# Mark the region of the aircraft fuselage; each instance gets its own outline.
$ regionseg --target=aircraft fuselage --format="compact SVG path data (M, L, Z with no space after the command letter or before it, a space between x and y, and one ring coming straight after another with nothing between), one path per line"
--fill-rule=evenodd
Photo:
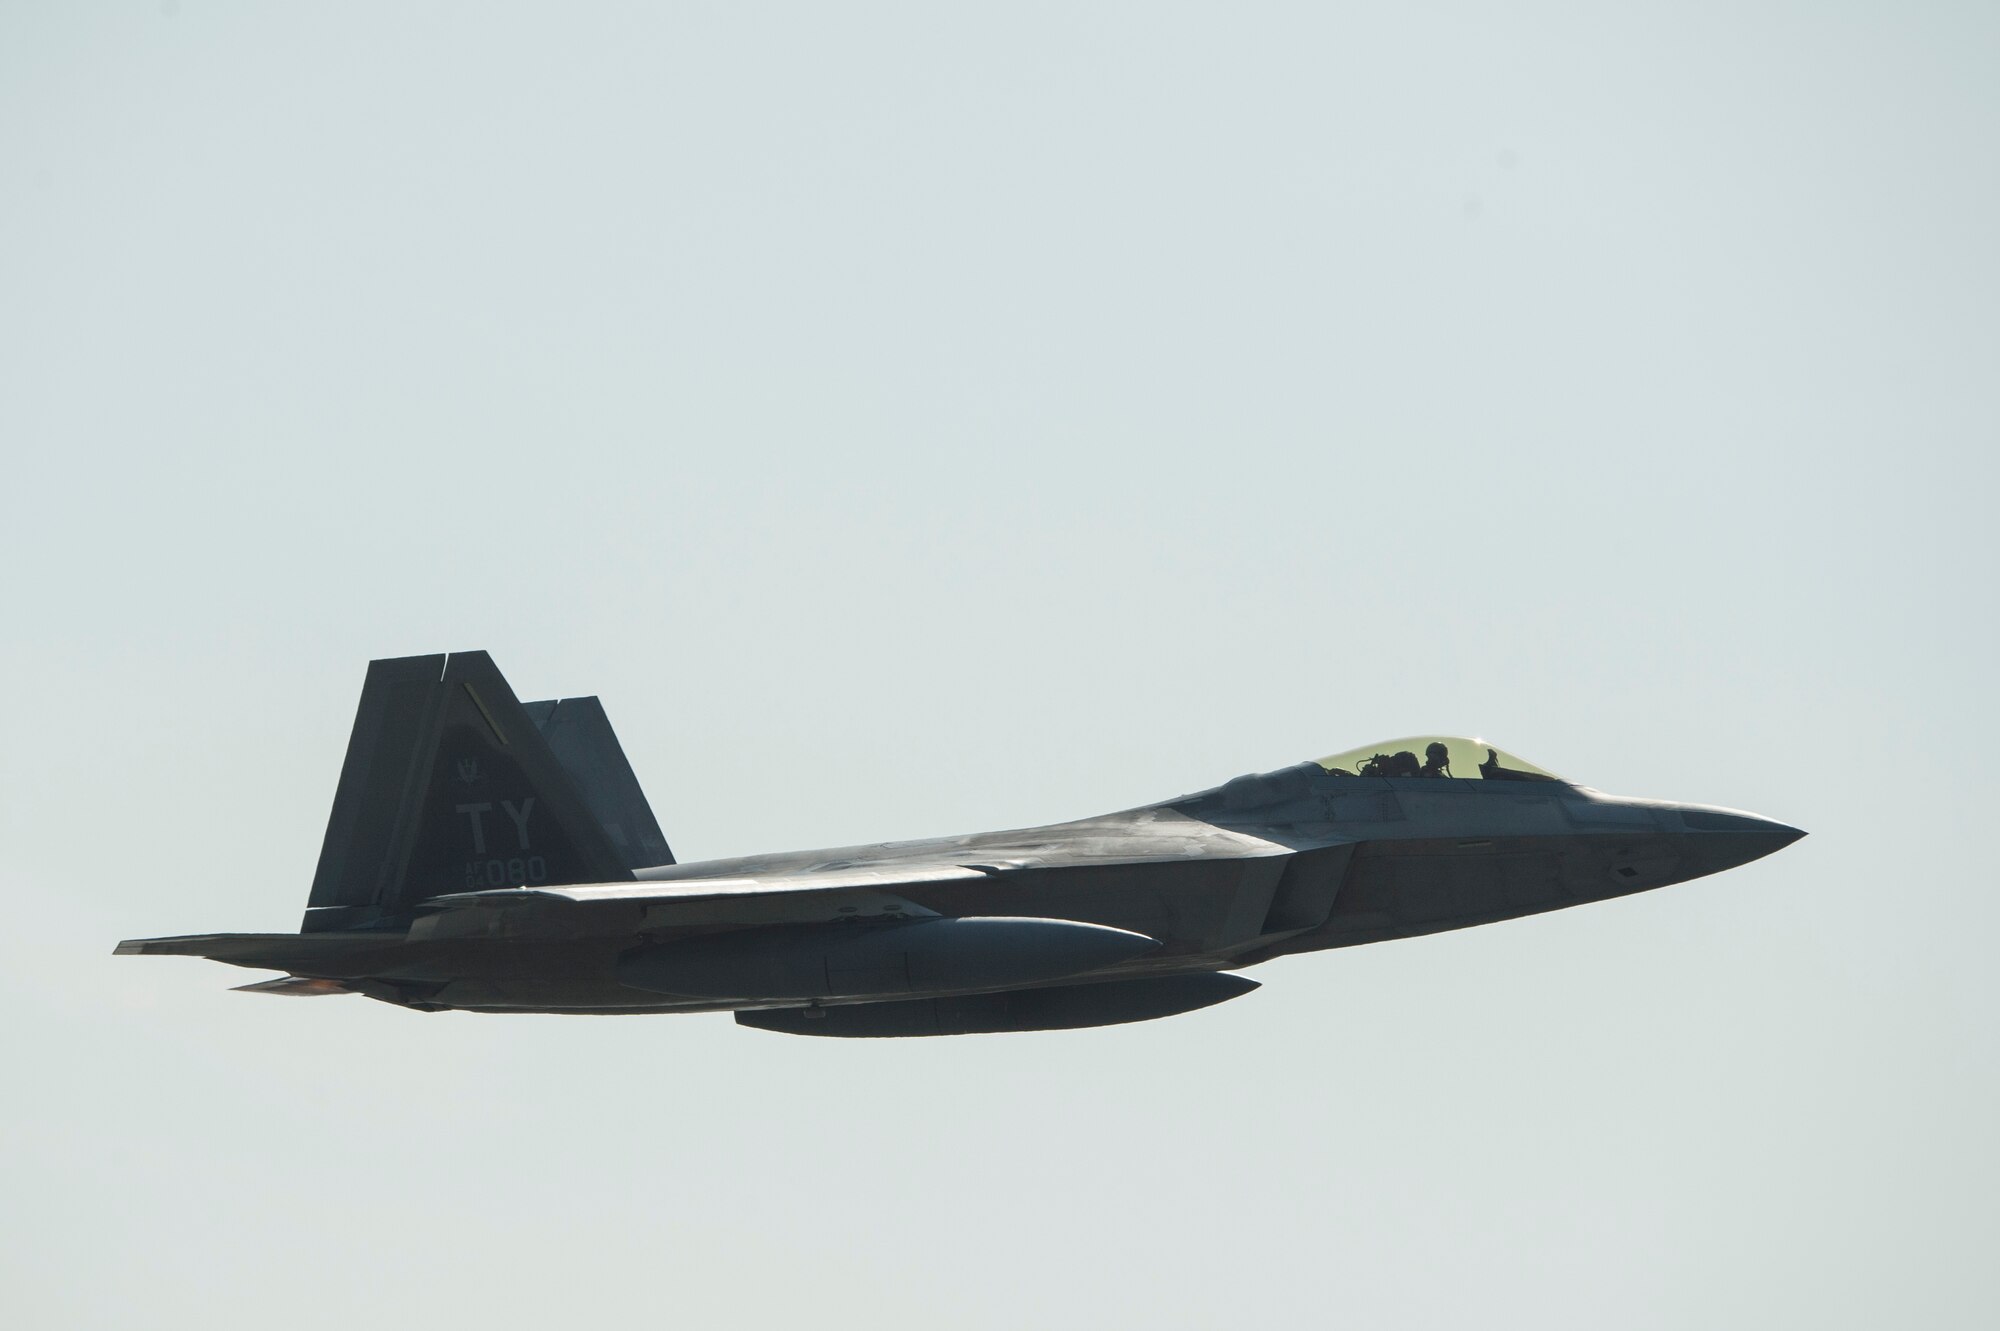
M1208 791L1095 818L1013 831L676 864L595 698L521 704L484 652L372 662L301 933L133 940L120 952L185 954L290 973L249 989L294 994L358 993L416 1010L619 1013L734 1010L743 1024L813 1034L931 1034L1109 1024L1192 1010L1256 987L1234 973L1275 957L1440 932L1649 890L1747 863L1804 835L1782 824L1726 809L1612 797L1565 781L1477 740L1436 737L1400 741L1231 781Z

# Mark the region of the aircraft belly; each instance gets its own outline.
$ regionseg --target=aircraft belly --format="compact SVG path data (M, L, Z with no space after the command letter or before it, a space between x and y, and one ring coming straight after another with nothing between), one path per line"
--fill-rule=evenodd
M540 976L455 979L425 996L425 1005L472 1010L561 1012L572 1011L696 1011L717 1009L720 1005L693 999L683 999L632 989L609 975L598 978L553 979Z
M734 1017L738 1025L796 1035L871 1038L1056 1030L1112 1025L1176 1015L1241 996L1257 987L1256 982L1237 975L1209 971L962 996L804 1008L798 1007L738 1011Z
M519 938L454 940L443 942L410 944L373 972L377 978L407 982L491 981L523 976L549 977L561 983L611 977L618 954L636 940L627 937L611 936L579 940Z

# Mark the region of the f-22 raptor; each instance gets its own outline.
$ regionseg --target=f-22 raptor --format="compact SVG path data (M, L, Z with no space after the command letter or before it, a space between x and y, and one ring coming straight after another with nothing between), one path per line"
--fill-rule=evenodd
M242 988L279 995L359 994L411 1010L620 1014L731 1011L740 1025L801 1035L879 1037L1047 1030L1111 1025L1195 1011L1259 987L1238 972L1276 957L1462 928L1641 892L1742 865L1799 839L1799 829L1732 809L1610 796L1566 781L1474 738L1426 737L1373 745L1102 817L1023 830L677 864L599 702L591 697L521 703L484 651L371 662L299 934L219 934L124 941L118 954L190 955L287 974Z

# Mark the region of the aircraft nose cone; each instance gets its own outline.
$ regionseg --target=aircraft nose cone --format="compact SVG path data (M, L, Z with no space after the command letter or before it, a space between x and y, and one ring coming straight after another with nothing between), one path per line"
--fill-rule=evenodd
M1690 834L1687 838L1690 850L1702 862L1706 872L1715 872L1749 863L1780 850L1807 835L1803 830L1777 821L1738 811L1719 809L1684 808L1680 815Z

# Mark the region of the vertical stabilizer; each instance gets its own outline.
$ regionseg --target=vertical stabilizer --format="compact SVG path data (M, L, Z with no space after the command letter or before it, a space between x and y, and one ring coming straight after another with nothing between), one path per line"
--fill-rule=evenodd
M306 913L305 930L358 929L407 917L414 902L443 893L505 886L624 881L632 877L620 850L593 816L588 803L486 652L371 661Z
M524 708L585 800L592 815L617 848L622 864L631 870L675 864L674 857L602 705L595 696L525 703Z

